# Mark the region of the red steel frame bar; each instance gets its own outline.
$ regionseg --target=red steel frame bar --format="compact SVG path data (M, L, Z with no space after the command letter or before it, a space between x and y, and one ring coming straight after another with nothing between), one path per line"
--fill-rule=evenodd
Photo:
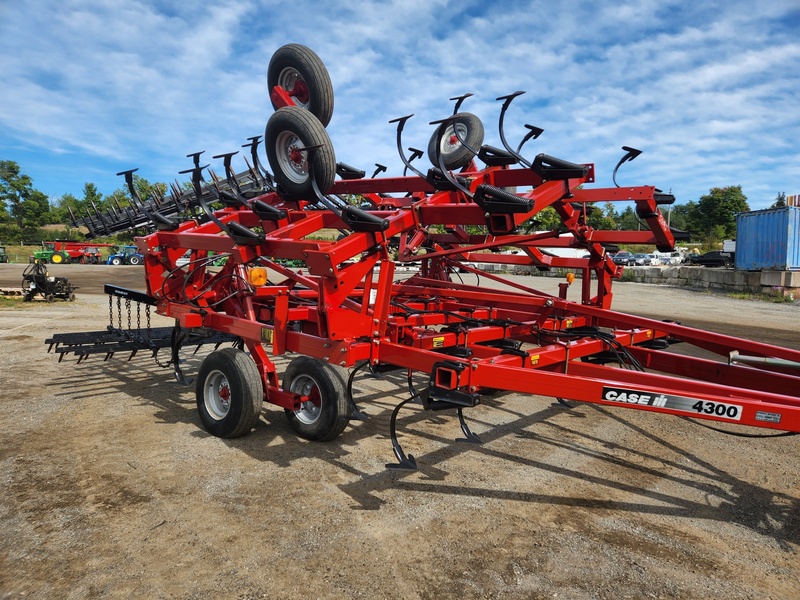
M427 373L436 388L470 395L492 388L789 431L800 431L800 370L800 351L745 340L611 311L611 283L623 272L606 254L604 243L634 243L673 247L675 240L657 208L655 187L585 189L595 178L591 164L585 177L563 181L544 181L530 169L495 167L478 170L473 166L460 173L473 192L481 185L531 188L516 195L534 202L531 211L501 215L509 230L498 234L473 233L494 218L461 191L437 191L420 176L337 181L330 193L361 196L373 204L369 212L389 222L384 232L355 231L337 241L311 239L323 229L349 229L336 214L302 201L287 202L273 192L258 199L286 211L286 219L262 220L246 207L227 208L214 212L221 224L236 223L263 231L263 239L238 245L213 222L186 221L171 231L159 231L136 241L145 258L147 292L158 300L157 312L175 318L184 327L205 327L241 336L261 372L267 401L297 409L302 398L281 389L271 357L294 351L350 368L364 361ZM496 291L449 281L454 266L477 260L501 264L573 268L583 274L579 303L554 296L508 281L508 290ZM583 205L598 201L635 201L650 229L638 232L597 231L586 224ZM567 233L518 234L516 229L547 206L559 213ZM281 280L258 288L248 282L248 269L257 262L272 268ZM674 352L669 346L680 341L717 354L721 361L693 358ZM393 282L397 264L418 264L421 272L402 283ZM560 258L546 251L557 246L584 249L589 258ZM769 359L764 367L746 366L729 360L732 353ZM210 251L230 256L219 270L208 269L205 260ZM281 260L304 260L303 273L281 266ZM191 265L178 269L174 262L190 249ZM518 255L503 255L487 252L509 246L519 249ZM393 261L389 245L397 240L398 258ZM481 272L482 276L503 281L501 277Z

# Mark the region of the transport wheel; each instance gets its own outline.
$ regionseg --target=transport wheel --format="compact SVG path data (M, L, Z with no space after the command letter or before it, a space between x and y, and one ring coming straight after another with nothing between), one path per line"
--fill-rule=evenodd
M315 200L311 176L316 181L321 193L325 194L334 183L336 163L333 147L327 132L317 118L307 111L297 107L285 107L279 109L270 118L265 129L265 144L268 161L277 181L287 193L293 196L301 196L311 200ZM313 160L309 161L309 151L302 148L320 146L313 154Z
M284 374L283 388L289 392L309 397L297 411L285 410L291 428L301 437L315 441L327 441L336 438L347 426L350 414L345 389L345 378L342 370L318 359L305 356L301 356L291 361Z
M54 302L54 296L51 294L46 294L45 299L48 303L50 303Z
M142 260L142 259L137 256L131 256L129 259L129 263L132 265L137 265L141 264Z
M120 265L122 264L122 260L118 257L116 257L111 259L111 264L114 265Z
M258 421L263 401L263 385L257 368L253 360L244 351L234 348L226 348L210 353L202 363L198 375L196 393L197 406L203 426L212 435L223 438L234 438L248 434Z
M444 165L448 170L461 168L469 164L475 155L468 147L479 150L483 143L484 137L484 128L480 119L474 114L465 112L454 115L455 120L448 123L441 123L429 141L427 152L429 159L434 166L439 166L438 157L439 152L444 158ZM437 148L437 143L439 132L442 128L446 128L445 132ZM460 140L464 140L466 145L462 144Z
M333 87L327 70L319 56L308 48L299 44L289 44L280 48L273 54L268 67L268 86L270 93L276 85L281 87L291 95L296 105L311 112L326 127L329 123L333 114L334 100ZM279 109L273 101L273 108Z
M76 296L74 292L70 292L68 296L68 300L71 302L73 302L76 300Z

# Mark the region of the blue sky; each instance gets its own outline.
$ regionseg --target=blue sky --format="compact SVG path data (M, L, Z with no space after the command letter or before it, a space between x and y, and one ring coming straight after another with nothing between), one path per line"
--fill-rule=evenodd
M500 145L497 124L500 104L495 98L521 89L528 92L513 104L507 118L507 137L518 141L527 122L545 129L543 136L525 146L530 157L542 151L573 162L595 162L598 186L612 186L611 173L626 144L645 151L621 170L617 180L624 185L654 185L674 192L679 203L696 200L714 186L741 185L752 209L767 208L779 193L800 194L800 10L798 0L694 2L680 0L596 1L377 0L344 2L232 0L204 3L151 0L0 0L0 159L17 161L39 189L54 198L70 192L82 198L84 182L93 182L104 195L124 185L114 173L134 167L149 181L170 182L191 165L185 154L205 149L207 157L240 149L249 136L262 134L271 112L265 72L272 52L285 43L302 43L313 49L327 65L335 90L335 111L328 128L338 160L371 172L376 161L389 166L390 176L402 173L390 119L414 113L404 135L404 145L425 148L433 129L428 123L452 113L450 97L472 92L462 109L476 114L484 121L487 143Z

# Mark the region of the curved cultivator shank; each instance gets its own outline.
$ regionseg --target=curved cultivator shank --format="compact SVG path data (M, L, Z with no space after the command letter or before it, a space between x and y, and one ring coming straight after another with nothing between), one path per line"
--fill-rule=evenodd
M294 45L279 51L271 98L276 109L264 137L271 174L258 161L259 138L250 138L244 171L233 170L233 153L220 155L225 177L210 172L207 182L199 153L193 155L191 192L175 186L170 197L141 200L132 185L132 172L125 172L134 199L133 206L83 220L97 234L146 225L153 231L136 242L144 258L147 302L160 314L175 318L181 331L220 333L238 341L250 356L211 354L198 382L198 403L211 431L241 436L253 423L252 394L284 408L298 435L320 440L335 438L350 418L365 418L352 396L353 376L364 367L376 372L401 368L409 373L409 398L392 413L392 440L399 467L414 468L414 458L403 453L394 429L396 414L408 402L456 413L467 441L479 441L466 424L463 409L478 405L483 394L497 389L788 431L800 431L800 352L611 311L612 282L623 273L606 252L617 244L648 244L669 251L682 233L669 228L658 208L675 200L652 186L596 188L594 165L574 163L542 153L526 159L524 146L543 132L532 125L517 147L507 142L503 124L506 112L520 92L500 98L500 148L484 145L483 123L460 107L468 96L458 97L453 115L437 121L428 146L431 167L420 167L421 150L403 151L402 133L409 116L395 119L403 176L377 177L386 169L381 164L372 176L335 160L333 146L315 108L328 120L334 105L323 64L310 50ZM566 269L581 277L577 301L567 300L570 278L557 297L502 278L486 265ZM640 231L597 231L586 222L594 202L633 202L643 227ZM549 206L561 217L559 230L532 232L527 227ZM458 272L471 272L506 285L504 292L459 282ZM717 360L693 358L671 351L679 341L716 354ZM298 355L281 383L273 359L290 352ZM403 281L394 281L398 266L416 268L416 274ZM235 369L252 359L261 381ZM428 385L416 390L411 373L423 373ZM317 234L332 230L339 232L330 242ZM628 147L620 165L639 153ZM60 345L62 353L81 347Z

